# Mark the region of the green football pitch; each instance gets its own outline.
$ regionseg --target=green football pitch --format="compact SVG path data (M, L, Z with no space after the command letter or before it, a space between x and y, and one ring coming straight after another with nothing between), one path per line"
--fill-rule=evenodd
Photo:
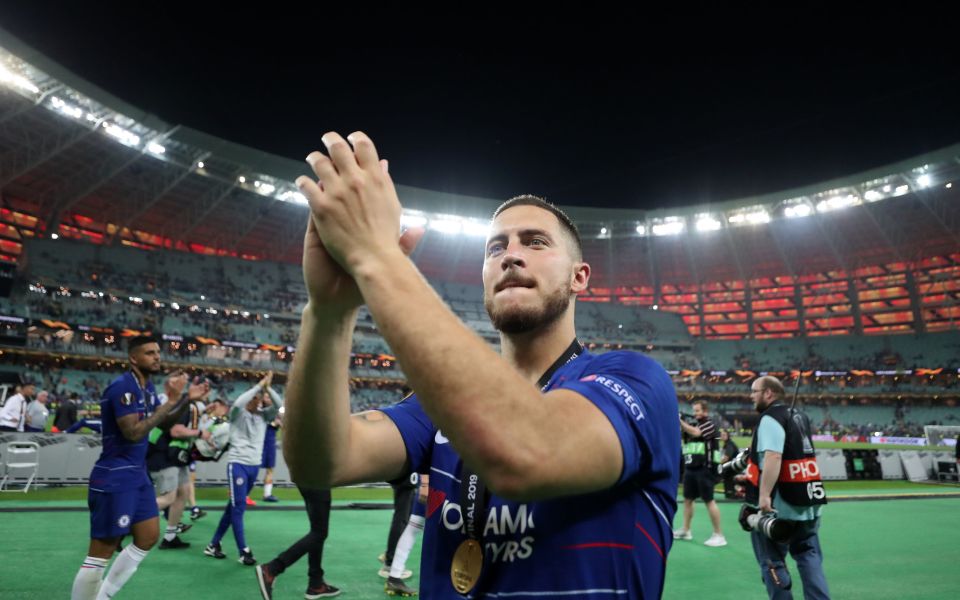
M825 507L821 533L826 573L834 599L952 599L960 595L960 501L953 487L882 481L828 482L827 490L836 501ZM72 580L87 550L88 520L85 510L85 488L42 488L28 494L0 494L0 599L68 598ZM237 563L231 534L223 541L230 560L214 560L201 553L214 530L225 490L199 489L200 502L210 513L182 537L193 544L188 550L153 550L117 598L144 599L198 598L259 599L253 569ZM723 523L729 546L711 549L702 544L711 531L704 508L698 504L693 523L694 541L675 542L668 561L664 598L759 599L765 595L748 537L736 523L739 503L720 502ZM385 599L376 556L383 550L391 513L388 509L389 489L344 489L335 491L336 500L324 557L327 582L342 588L344 599ZM279 489L280 503L264 511L261 506L248 512L245 522L247 539L258 559L266 562L307 531L307 520L295 489ZM302 598L306 582L306 558L277 579L274 598ZM419 540L408 566L418 573ZM802 597L795 567L790 561L798 598ZM371 510L349 509L356 505L384 507ZM409 584L416 588L416 574Z

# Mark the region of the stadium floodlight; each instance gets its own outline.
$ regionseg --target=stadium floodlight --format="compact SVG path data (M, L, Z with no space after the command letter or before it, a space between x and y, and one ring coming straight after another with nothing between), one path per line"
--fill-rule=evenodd
M51 235L51 239L56 240L60 237L59 236L57 233L52 233Z
M158 143L154 142L150 142L147 147L148 151L154 154L160 155L164 154L166 150L164 146Z
M241 175L241 176L238 177L238 182L241 184L245 184L246 182L246 177Z
M197 164L197 168L202 169L206 168L205 167L205 163L203 161L199 161Z
M947 183L945 186L945 188L949 189L952 188L952 181L951 183Z
M608 229L605 227L601 227L600 232L600 236L606 236L608 232Z
M651 310L658 310L659 308L660 307L656 304L653 304L651 308L653 309Z
M105 123L103 125L105 132L122 143L128 146L137 146L140 142L140 137L133 133L113 123Z
M422 227L427 224L427 219L423 216L415 214L408 214L404 213L401 217L401 225L404 227L411 228Z
M917 184L923 188L931 186L933 182L932 177L928 174L923 174L917 178Z
M870 202L874 202L882 199L883 197L881 193L876 190L869 190L864 193L864 199Z
M463 231L464 235L486 238L489 233L490 226L490 222L482 222L471 220L465 220L463 223Z
M29 92L35 94L40 92L39 88L28 79L18 74L11 71L4 65L0 63L0 82Z
M287 202L292 202L305 205L307 204L307 200L305 196L301 193L297 191L287 190L280 194L278 197L279 200Z
M463 225L460 219L445 217L438 218L431 218L428 225L431 230L446 234L459 234L462 230Z
M850 207L859 204L858 198L851 194L843 196L833 196L819 202L816 207L817 211L822 213Z
M895 188L893 194L896 197L904 195L909 193L909 185L900 185Z
M882 191L885 193L890 193L892 190L892 186L888 184L884 186L883 185Z
M728 223L739 225L748 224L757 224L768 223L770 220L770 216L766 209L760 208L761 209L754 208L746 211L739 212L728 217Z
M787 218L800 218L809 216L812 212L812 210L810 206L804 203L800 203L795 205L786 207L784 213Z
M654 224L652 227L652 233L657 236L662 236L677 235L683 232L685 226L683 221L678 217L667 217L660 223Z
M170 306L171 306L171 308L175 310L179 310L180 308L179 304L175 302L172 302Z
M722 227L722 223L711 215L704 214L698 216L695 225L697 231L702 232L714 231L718 230Z
M254 185L258 192L262 194L268 195L273 193L277 189L274 185L264 182L257 180Z
M646 226L641 224L642 225L637 225L635 229L638 235L645 236L647 231L647 230Z
M83 117L83 110L77 107L65 102L58 97L54 96L50 99L51 106L59 112L74 119L79 119Z

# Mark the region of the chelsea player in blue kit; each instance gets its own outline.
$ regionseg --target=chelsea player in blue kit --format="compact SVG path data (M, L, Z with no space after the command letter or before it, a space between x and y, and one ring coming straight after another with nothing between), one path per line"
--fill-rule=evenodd
M113 597L134 573L143 559L159 538L158 506L146 465L147 437L152 428L171 426L189 405L189 397L202 395L203 389L191 387L189 395L182 395L187 383L186 374L179 374L168 379L165 386L167 398L163 403L149 377L161 372L160 346L152 336L136 336L128 341L128 350L130 370L113 381L104 392L101 402L103 449L90 475L88 501L90 510L91 536L88 554L74 580L71 600L105 600ZM132 533L134 540L119 553L105 580L103 574L122 537Z
M670 377L655 361L634 352L588 353L575 338L574 297L588 287L591 268L583 259L578 231L565 213L539 198L521 195L496 210L487 239L482 273L485 306L502 339L499 356L445 306L407 256L423 231L400 232L401 207L387 169L369 138L358 131L345 140L334 132L322 136L329 156L315 151L306 158L318 180L302 177L296 181L312 209L305 238L303 268L309 300L304 309L298 346L288 385L285 456L294 479L300 484L327 487L365 481L393 480L414 470L431 474L421 566L421 594L426 599L493 598L659 598L662 594L679 478L680 435L676 423L677 400ZM417 394L388 409L350 416L348 369L352 334L359 305L365 302Z

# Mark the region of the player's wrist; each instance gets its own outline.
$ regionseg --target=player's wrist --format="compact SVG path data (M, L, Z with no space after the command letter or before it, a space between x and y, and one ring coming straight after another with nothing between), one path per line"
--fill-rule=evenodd
M310 299L303 309L301 325L324 335L332 335L347 332L352 333L359 308L359 306L346 306L329 304Z
M368 282L374 279L381 279L391 274L399 272L409 260L398 245L392 248L382 248L378 252L360 253L356 254L354 258L349 259L346 268L356 281L362 290L364 282Z

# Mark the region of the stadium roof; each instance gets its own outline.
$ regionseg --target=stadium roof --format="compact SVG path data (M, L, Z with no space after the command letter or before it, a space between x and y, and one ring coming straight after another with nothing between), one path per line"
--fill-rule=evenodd
M297 262L307 211L292 181L307 165L166 122L77 77L0 29L0 185L4 208L23 216L22 227L7 228L6 238L64 232L102 242L182 248L200 252L224 252L246 257ZM566 207L584 231L587 258L595 265L597 285L651 285L733 280L851 269L955 253L960 246L960 205L953 182L960 182L960 144L928 154L815 185L765 195L679 209L640 210ZM428 275L474 282L482 251L478 238L485 220L500 201L399 186L409 222L422 221L431 231L415 258Z

